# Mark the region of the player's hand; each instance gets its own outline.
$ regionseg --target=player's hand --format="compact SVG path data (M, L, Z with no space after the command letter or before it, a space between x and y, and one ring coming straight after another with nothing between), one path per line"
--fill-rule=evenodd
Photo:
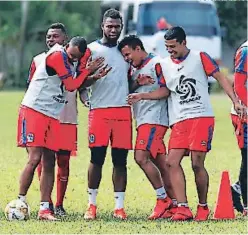
M240 117L240 118L244 118L244 117L246 114L246 109L242 104L241 105L238 101L234 103L234 108L237 113Z
M90 49L87 48L84 54L80 59L77 66L77 70L78 72L82 72L82 70L86 68L87 63L91 56L91 52Z
M140 93L131 93L133 94L129 94L127 97L127 103L130 105L132 105L136 103L141 100L142 100L142 94Z
M104 59L103 57L99 57L94 60L92 60L92 57L90 57L86 65L86 69L90 71L90 75L91 74L95 72L99 69L103 67L104 63Z
M105 65L104 67L100 69L93 75L93 79L96 80L97 80L107 75L112 68L113 67L108 67L108 65Z
M142 86L145 85L154 84L154 82L155 82L153 78L147 75L141 74L140 74L137 79L137 81L138 85Z

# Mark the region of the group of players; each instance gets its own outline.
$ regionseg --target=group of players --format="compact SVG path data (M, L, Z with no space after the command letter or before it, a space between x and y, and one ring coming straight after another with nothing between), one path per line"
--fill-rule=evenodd
M97 207L96 200L109 140L111 144L111 152L113 167L112 177L114 188L115 207L113 217L121 219L128 218L123 207L127 181L127 171L126 167L128 151L132 149L132 106L136 124L137 135L134 156L136 162L144 172L153 187L157 197L157 202L149 219L169 218L173 221L195 220L202 221L207 220L210 212L207 204L208 174L204 166L206 154L210 149L214 128L214 117L209 98L207 76L215 77L233 102L238 124L246 111L229 83L219 70L218 65L206 53L189 50L186 46L186 36L182 27L172 27L165 32L165 45L171 56L162 60L157 56L146 52L141 40L137 36L131 35L118 42L123 25L122 18L118 10L110 9L104 13L102 25L103 37L87 45L83 37L73 37L67 45L67 36L64 24L56 23L49 27L46 37L47 51L35 57L32 62L28 81L29 85L19 110L17 146L26 147L28 152L28 161L20 177L19 199L25 202L27 193L33 179L35 169L38 169L40 184L41 200L38 218L42 220L58 220L57 216L65 216L66 212L63 206L64 197L68 181L70 156L76 152L77 136L77 89L82 101L86 102L87 90L91 89L88 123L88 134L91 157L88 173L88 207L83 218L93 221L97 215ZM180 161L190 153L199 200L196 216L192 214L187 202L185 177ZM58 166L57 179L57 201L54 209L51 197L54 181L55 158ZM171 132L167 155L164 141L164 135L170 126Z

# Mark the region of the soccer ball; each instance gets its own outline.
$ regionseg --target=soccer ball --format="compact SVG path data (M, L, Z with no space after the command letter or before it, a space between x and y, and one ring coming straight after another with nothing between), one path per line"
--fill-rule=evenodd
M6 219L10 221L15 220L25 220L29 219L30 215L30 208L27 203L24 202L18 199L15 199L8 203L5 209L5 215Z

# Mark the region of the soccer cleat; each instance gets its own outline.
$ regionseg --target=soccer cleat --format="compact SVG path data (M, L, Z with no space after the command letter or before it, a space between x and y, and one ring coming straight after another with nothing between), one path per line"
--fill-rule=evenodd
M153 210L152 214L148 217L148 219L153 220L160 218L164 213L167 210L172 206L172 200L168 197L164 198L166 199L157 199L157 201L156 205Z
M243 207L241 202L240 193L236 190L235 189L234 185L231 186L232 198L233 202L233 206L237 211L242 213L243 211Z
M177 206L174 206L164 212L161 216L160 218L167 219L171 218L177 211L178 206L177 208Z
M61 206L56 206L55 209L54 213L56 214L54 215L61 216L62 217L67 215L67 214L64 208L63 209L63 205L59 205Z
M210 211L208 207L209 206L202 206L198 205L197 208L197 213L194 219L196 221L205 221L207 220L210 213Z
M53 213L50 209L46 209L44 210L40 210L38 214L38 219L41 220L54 221L58 221L60 220L56 218Z
M87 209L84 216L84 219L88 220L92 220L96 219L96 215L97 209L96 205L90 204Z
M193 215L189 207L179 206L181 207L178 207L176 212L171 218L172 221L184 221L191 220L193 219Z
M123 208L119 209L115 209L114 212L113 217L116 218L124 220L127 219L127 216Z

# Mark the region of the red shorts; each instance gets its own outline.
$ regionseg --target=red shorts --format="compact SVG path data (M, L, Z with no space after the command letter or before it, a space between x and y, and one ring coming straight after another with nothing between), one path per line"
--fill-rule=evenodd
M20 147L44 147L55 151L59 151L59 132L58 132L60 124L58 120L47 116L30 108L23 106L21 106L19 110L18 122L17 145Z
M137 129L137 136L136 141L135 150L142 150L149 151L153 158L155 158L159 154L166 154L166 148L163 140L168 127L152 124L142 124L144 125L140 125Z
M187 119L177 123L172 126L172 129L169 142L169 150L172 149L186 149L192 151L198 151L207 152L211 150L211 144L213 135L214 127L214 122L215 122L213 117L201 117L197 118Z
M122 107L118 108L104 108L94 109L89 112L89 121L88 125L89 131L89 148L93 147L108 146L109 140L111 141L111 145L113 148L132 149L132 120L131 111L130 107Z
M237 115L231 114L232 123L234 127L235 130L235 134L237 139L238 145L240 149L245 148L247 149L248 145L247 140L247 128L248 120L241 120L239 116Z
M60 131L59 148L60 150L75 151L77 151L77 125L73 124L69 124L61 123L60 126L59 133Z

